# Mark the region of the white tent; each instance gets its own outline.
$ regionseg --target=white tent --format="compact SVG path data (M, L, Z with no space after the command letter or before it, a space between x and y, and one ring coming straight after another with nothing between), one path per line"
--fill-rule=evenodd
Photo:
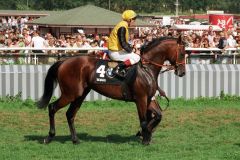
M201 25L201 22L195 21L191 22L190 21L189 25Z
M209 28L209 26L212 26L214 31L222 31L222 30L219 26L215 25L174 25L169 29L179 30L186 31L194 30L201 31L208 30Z

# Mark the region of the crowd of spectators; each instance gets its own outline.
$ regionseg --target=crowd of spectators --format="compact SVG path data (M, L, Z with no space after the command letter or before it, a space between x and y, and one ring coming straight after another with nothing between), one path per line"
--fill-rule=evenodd
M57 51L59 50L41 50L37 48L47 48L49 47L54 48L58 47L77 48L86 48L103 47L107 47L108 35L86 35L83 30L78 30L78 33L71 34L63 34L58 37L53 36L51 33L40 33L36 25L30 27L25 24L27 21L32 20L32 18L24 17L0 17L0 47L33 47L36 49L31 52L40 53L51 55L55 55L60 52L61 53L73 55L79 53L79 51L75 50ZM157 23L156 27L152 28L145 27L137 28L137 32L133 31L130 35L129 43L134 47L135 52L140 52L141 46L146 44L156 38L164 36L178 37L180 34L183 35L183 39L187 47L194 48L218 48L222 49L233 48L240 48L240 34L237 30L238 26L240 29L240 23L234 25L234 27L230 30L224 30L220 32L215 32L211 25L207 31L181 31L173 30L169 27L161 26L161 22L159 21L151 21L156 24ZM16 60L9 58L0 58L0 64L7 63L16 62ZM27 49L26 51L20 50L22 51L13 50L10 54L22 55L30 53ZM26 63L26 59L19 57L17 59L18 63ZM52 57L48 58L48 62L52 63L57 59ZM9 51L0 51L0 55L9 54ZM176 20L175 23L182 23L183 21ZM195 54L200 52L191 52Z

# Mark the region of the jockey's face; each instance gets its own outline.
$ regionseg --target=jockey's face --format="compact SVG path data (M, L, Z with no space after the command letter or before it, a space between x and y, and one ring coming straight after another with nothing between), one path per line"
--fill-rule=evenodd
M135 24L136 19L131 19L129 22L129 26L134 26Z

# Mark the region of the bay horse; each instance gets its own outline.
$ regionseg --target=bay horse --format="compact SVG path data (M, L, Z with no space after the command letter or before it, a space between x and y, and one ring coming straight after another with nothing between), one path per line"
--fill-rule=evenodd
M74 57L57 62L50 67L45 78L44 91L43 95L38 104L38 108L46 108L48 105L50 129L48 136L44 139L44 143L48 143L51 142L55 135L55 113L60 109L70 104L66 114L67 119L73 143L79 143L74 124L75 116L85 98L90 91L92 89L101 94L107 97L120 100L126 100L123 94L122 87L118 85L102 84L98 84L94 83L94 76L96 69L96 63L100 60L96 57L84 55L86 56L82 56ZM142 136L142 144L150 144L153 131L160 122L162 117L160 106L153 98L158 88L157 79L162 67L164 66L164 62L168 60L175 71L176 75L181 77L185 75L185 48L182 42L181 36L177 38L166 37L155 39L142 49L141 54L141 62L138 63L136 67L137 71L135 79L129 87L131 98L127 100L136 103L141 129L137 134L138 136ZM61 92L61 97L49 105L49 103L53 93L56 82L58 82Z

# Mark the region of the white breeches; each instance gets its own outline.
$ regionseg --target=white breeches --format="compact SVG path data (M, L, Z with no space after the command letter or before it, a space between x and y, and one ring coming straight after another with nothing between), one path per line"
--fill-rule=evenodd
M130 60L130 61L132 65L138 62L139 62L140 58L141 57L137 54L133 52L131 53L126 52L125 50L120 50L122 51L109 51L109 57L113 60L119 61L123 61Z

